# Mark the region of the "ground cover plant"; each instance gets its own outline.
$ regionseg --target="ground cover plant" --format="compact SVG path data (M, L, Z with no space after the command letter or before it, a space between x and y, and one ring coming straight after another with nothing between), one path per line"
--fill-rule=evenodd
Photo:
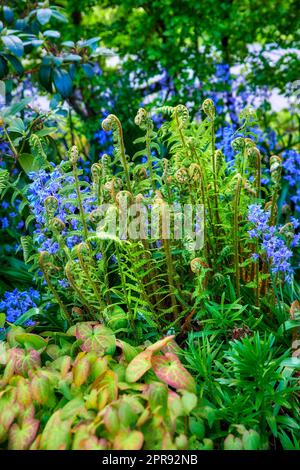
M300 344L299 262L300 228L300 161L297 145L297 118L292 114L254 110L251 94L241 92L227 65L212 62L221 91L212 84L211 97L187 99L190 79L181 87L179 78L168 100L172 68L167 72L166 97L159 94L141 103L141 89L130 84L134 96L129 106L122 105L117 71L115 84L104 64L105 49L99 38L59 37L68 20L59 5L39 2L21 13L21 3L15 8L3 7L4 26L0 34L3 45L0 61L4 102L1 108L1 152L0 185L1 206L0 389L0 448L16 450L214 450L300 450L299 390ZM99 75L109 86L105 109L99 105L96 128L90 123L94 92L101 90ZM35 93L40 94L43 85L50 108L43 113L32 102ZM143 51L144 75L150 74L152 61L152 44ZM124 58L124 75L143 66ZM125 12L116 9L116 25ZM87 140L96 129L96 142ZM68 25L65 34L70 35L73 27ZM97 68L103 60L103 75ZM183 57L192 53L182 48ZM23 77L28 72L31 85ZM23 92L33 87L28 97Z

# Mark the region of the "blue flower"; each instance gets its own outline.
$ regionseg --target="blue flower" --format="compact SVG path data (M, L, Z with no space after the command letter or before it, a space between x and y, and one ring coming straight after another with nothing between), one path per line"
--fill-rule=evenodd
M65 172L61 166L57 166L52 172L41 170L35 173L30 173L29 176L33 181L29 186L27 197L30 203L31 210L35 217L35 228L33 238L37 245L39 245L39 251L47 251L51 254L56 254L59 250L59 246L47 224L47 219L44 202L50 196L55 197L57 204L57 208L54 215L62 221L65 227L61 234L65 239L66 245L71 248L82 241L82 237L72 234L73 230L80 231L82 228L82 222L74 217L69 217L78 212L78 202L75 187L75 181L73 175ZM87 196L89 188L85 187L81 192L83 209L86 214L90 213L95 207L96 198ZM66 187L71 188L66 191ZM85 181L87 176L84 176Z
M27 291L19 291L17 288L12 291L6 291L3 296L3 298L0 302L0 311L4 312L6 316L6 320L11 323L14 323L18 318L29 310L29 309L37 307L37 304L40 300L40 293L36 290L31 288ZM24 324L27 326L34 324L30 319Z
M293 254L292 250L287 245L283 238L281 237L277 228L269 225L270 215L270 211L265 211L260 204L253 204L248 207L248 220L255 226L248 231L250 238L257 238L260 242L261 247L266 256L266 257L270 264L270 270L273 275L279 274L283 275L285 281L291 283L293 279L293 269L291 265L291 261ZM251 256L255 259L257 259L258 253ZM296 235L292 243L296 241Z

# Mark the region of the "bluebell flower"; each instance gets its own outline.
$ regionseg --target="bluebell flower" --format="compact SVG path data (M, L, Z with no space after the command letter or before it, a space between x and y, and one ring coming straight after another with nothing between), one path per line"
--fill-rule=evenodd
M47 251L51 254L56 254L59 250L59 246L52 234L47 225L47 217L44 203L48 196L55 197L57 204L57 208L54 215L62 221L66 228L60 233L65 239L66 245L71 248L82 241L82 237L72 234L73 230L82 230L82 222L74 218L69 218L73 214L78 213L78 205L77 196L75 188L75 181L73 175L63 171L62 166L57 166L52 172L41 170L28 176L34 181L29 186L27 197L30 203L31 210L35 217L35 228L33 236L34 240L39 247L39 251ZM83 210L87 214L96 208L96 198L88 196L88 188L81 189ZM69 185L71 189L66 192L65 185Z
M281 237L277 228L269 225L270 215L270 211L265 211L260 204L253 204L248 207L248 220L255 226L248 231L250 238L256 238L260 241L260 245L270 264L270 270L273 275L281 274L286 282L291 283L293 279L293 269L291 265L291 261L293 254L292 250L287 245L283 238ZM257 259L258 254L254 254L254 259Z
M60 279L62 280L58 280L58 285L59 283L60 287L64 288L68 288L70 286L68 280L66 279Z
M7 217L3 217L0 221L1 225L1 228L4 230L8 228L9 226L9 221Z
M40 293L36 290L31 288L27 291L19 291L17 288L12 291L6 291L3 296L3 298L0 302L0 311L5 313L7 322L13 323L22 315L32 308L36 308L37 304L40 300ZM24 324L27 326L34 324L30 319Z

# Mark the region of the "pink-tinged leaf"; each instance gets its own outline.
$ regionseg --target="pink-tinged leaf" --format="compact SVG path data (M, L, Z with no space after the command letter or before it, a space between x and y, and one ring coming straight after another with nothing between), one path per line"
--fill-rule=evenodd
M106 393L107 395L107 402L111 402L117 399L118 397L118 379L117 374L110 370L109 370L105 372L105 373L101 378L100 380L96 380L94 384L95 384L95 388L96 388L100 391L99 395L101 399L101 394Z
M163 348L165 348L167 344L171 342L175 337L175 335L170 335L160 340L148 347L147 348L146 350L154 352L158 352L159 351Z
M89 425L80 423L74 427L72 431L73 433L73 437L72 450L82 450L81 443L83 441L89 438L90 436Z
M14 424L11 427L9 431L8 449L13 450L24 450L28 449L34 440L36 436L39 426L39 421L34 419L27 419L22 422L21 426Z
M34 349L31 349L27 351L22 350L18 348L13 348L15 349L10 351L12 351L12 355L15 361L15 372L21 375L26 376L29 371L41 366L40 353Z
M32 419L35 417L35 408L33 404L31 402L31 404L26 407L27 408L22 408L21 413L20 413L22 417L23 420Z
M103 325L99 324L94 325L89 322L85 322L77 324L76 334L76 338L82 341L81 347L82 351L95 351L102 355L107 354L113 354L115 350L116 346L116 341L115 336L112 330L108 328Z
M163 356L152 356L152 366L155 373L159 379L166 383L170 386L176 389L181 389L189 391L194 392L196 388L196 385L194 380L190 373L185 369L176 355L172 353L167 353Z
M73 439L72 450L106 450L108 442L102 438L98 439L93 435L91 433L90 425L86 424L78 424L73 430L73 435L74 435Z
M162 450L176 450L176 447L172 440L171 434L168 432L164 432L163 436L162 445Z
M120 424L117 410L115 409L110 405L105 408L103 419L103 422L108 432L114 435L117 434L117 433L120 428Z
M175 392L171 390L169 390L168 397L168 408L170 412L171 418L174 421L179 417L184 415L184 411L183 406L181 399L181 397Z
M136 428L137 426L138 428L142 426L151 418L151 414L149 409L147 407L140 416L136 424Z
M104 439L99 439L95 436L91 436L86 439L84 439L80 442L80 446L77 450L106 450L107 448L107 441Z
M76 324L71 326L66 332L67 336L76 336L77 338L77 331L79 325L82 329L84 324L86 326L91 325L92 327L99 324L99 322L95 321L89 321L87 322L79 322Z
M114 439L113 449L116 450L139 450L143 447L144 438L143 434L139 431L133 431L127 430L129 431L121 431L115 435L115 441Z
M177 356L180 355L181 352L182 354L182 350L179 345L178 345L174 339L173 339L165 345L161 350L161 351L164 355L165 353L170 352L176 354Z
M0 387L3 388L9 381L13 376L15 371L15 359L13 358L11 358L7 363L2 376L0 383Z
M8 437L8 433L6 428L0 423L0 444L4 443L7 439Z
M91 367L89 362L87 358L83 357L78 360L77 359L75 363L72 370L73 370L73 382L76 387L80 387L82 385L87 381L90 371Z
M131 361L127 367L126 372L126 380L130 383L136 382L137 381L152 367L151 360L153 352L146 349L146 350L140 353Z
M167 411L168 399L168 389L167 385L160 382L152 382L148 387L147 396L148 394L148 399L151 411L156 414L160 414L164 417Z
M157 352L167 345L174 337L174 335L171 335L151 345L132 359L127 368L126 373L126 380L130 383L136 382L138 380L152 367L151 359L153 354Z
M17 384L17 400L19 404L25 407L28 407L31 403L32 400L30 386L27 379L20 377Z
M72 362L70 356L63 356L61 361L61 365L60 372L62 378L65 378L71 367Z
M11 425L18 414L20 407L17 403L12 404L14 405L4 407L0 412L0 424L8 431Z
M98 358L93 364L91 369L91 373L90 375L92 380L95 380L103 374L105 373L108 368L108 364L107 357L102 357L104 358Z
M15 336L26 332L22 327L13 325L12 324L11 328L7 334L7 336L6 338L8 342L10 347L14 347L19 345L18 344L15 338Z
M35 439L31 445L29 449L30 450L39 450L40 442L41 438L41 434L39 434Z
M70 431L71 427L72 419L66 420L61 420L61 410L58 410L51 416L46 425L41 436L40 447L41 450L65 450L69 448L71 438Z
M49 400L49 396L51 393L51 384L49 378L41 374L37 375L34 375L31 381L31 392L34 400L41 404L45 404Z

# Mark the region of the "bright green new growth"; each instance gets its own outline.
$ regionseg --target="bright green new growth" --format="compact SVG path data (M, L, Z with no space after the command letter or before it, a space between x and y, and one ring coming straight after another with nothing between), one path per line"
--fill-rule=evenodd
M141 107L134 120L144 134L134 142L143 147L131 158L126 155L121 124L116 116L110 114L103 122L103 130L113 130L115 149L113 160L105 154L91 169L91 184L82 180L78 166L78 152L75 146L69 152L70 163L65 162L60 194L66 199L75 190L78 213L70 216L78 218L82 224L82 232L68 230L68 235L82 235L83 241L70 250L61 235L64 226L55 216L55 198L46 199L45 204L50 228L59 246L59 254L51 255L44 252L36 255L28 237L23 240L25 260L38 264L63 317L69 325L80 319L103 320L115 329L132 330L138 343L146 332L153 331L163 333L170 330L183 335L195 321L201 321L209 317L208 301L229 303L238 300L256 315L261 297L266 296L261 308L263 313L267 300L274 305L274 296L282 295L282 279L271 280L268 261L262 254L260 263L253 262L252 255L256 248L248 235L249 225L247 221L248 205L255 203L266 203L270 198L271 210L271 223L275 223L276 205L280 175L274 166L276 157L271 161L271 174L274 181L270 195L265 188L262 200L261 177L264 166L258 149L248 136L248 127L254 125L254 111L244 112L242 125L237 134L242 135L231 142L236 154L234 162L226 163L224 155L215 146L215 109L212 100L206 100L202 106L205 118L201 121L191 121L185 105L161 108L153 111L169 117L158 131L154 130L151 114ZM171 231L171 238L160 232L158 241L148 227L145 239L124 239L120 233L111 233L110 222L120 215L125 199L128 205L135 203L141 211L150 206L158 212L158 229L163 227L163 216L168 205L202 204L204 209L204 246L194 251L190 239L184 234L178 240ZM85 214L83 201L92 197L96 199L96 209ZM99 208L104 204L110 204L106 214L106 225L98 225L104 215ZM69 288L61 290L56 279L68 279ZM63 182L73 174L74 184ZM101 261L94 260L101 252ZM133 220L127 215L128 224Z

